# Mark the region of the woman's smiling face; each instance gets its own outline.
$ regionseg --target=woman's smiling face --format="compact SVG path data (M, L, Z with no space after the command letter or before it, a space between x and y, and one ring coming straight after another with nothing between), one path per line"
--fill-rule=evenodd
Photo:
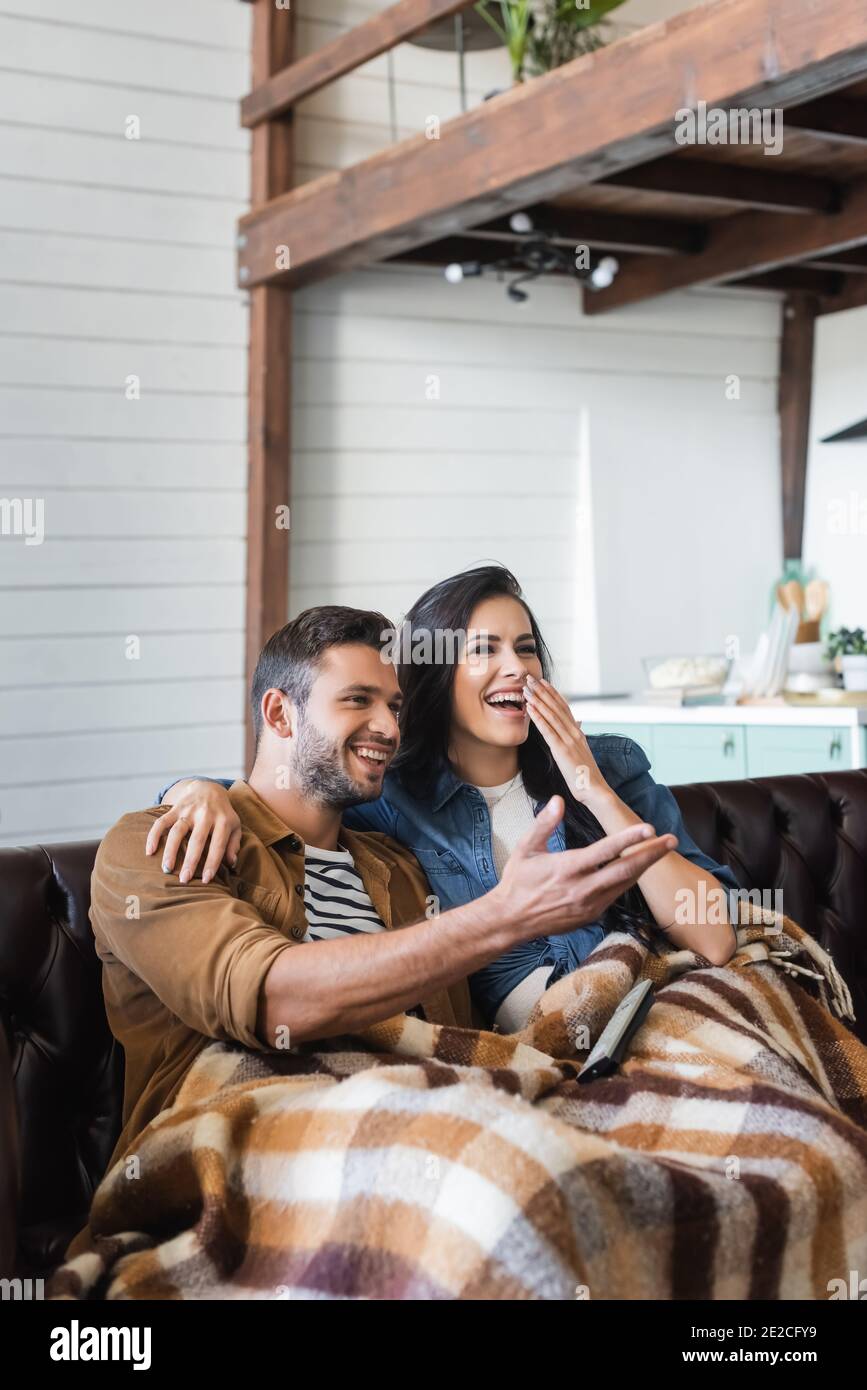
M473 610L468 627L465 657L456 667L452 696L452 732L488 745L517 746L526 740L529 730L529 718L524 707L523 688L526 675L542 676L542 667L527 610L518 600L508 596L496 596L482 602Z

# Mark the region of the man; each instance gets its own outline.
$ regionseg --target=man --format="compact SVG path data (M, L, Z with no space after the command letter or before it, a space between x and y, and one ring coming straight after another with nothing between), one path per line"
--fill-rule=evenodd
M545 844L563 815L563 800L555 796L510 859L497 887L478 900L440 915L427 916L429 886L412 853L383 834L350 832L340 825L344 808L379 797L385 770L397 750L401 695L394 666L381 656L388 621L381 614L329 606L306 611L270 639L259 660L251 689L258 750L250 779L234 783L229 796L243 827L231 868L221 867L210 881L183 882L144 850L158 807L124 816L100 845L93 874L91 911L109 1022L126 1053L123 1129L111 1162L121 1155L152 1118L171 1103L197 1054L213 1039L233 1039L256 1050L279 1049L358 1030L416 1007L428 1021L471 1026L467 976L520 942L590 922L678 842L642 823L585 848L549 854Z

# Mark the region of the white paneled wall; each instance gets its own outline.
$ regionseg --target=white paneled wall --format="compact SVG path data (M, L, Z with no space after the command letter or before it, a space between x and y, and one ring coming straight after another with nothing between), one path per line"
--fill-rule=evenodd
M21 536L0 535L0 844L91 837L128 808L149 803L164 778L189 765L239 772L242 755L247 314L244 296L234 289L234 224L248 202L248 137L238 127L237 102L249 82L249 9L235 0L81 0L4 0L0 14L0 499L43 498L46 539L28 547ZM131 116L140 122L140 139L127 139Z
M763 624L763 599L779 564L776 386L780 308L772 296L681 294L609 316L583 320L578 292L550 280L530 288L530 301L516 307L490 279L450 288L436 270L390 265L358 271L296 294L291 609L329 600L381 607L396 621L425 586L469 564L497 559L515 569L542 621L565 685L584 692L638 686L642 679L640 656L677 645L687 649L721 648L726 634L739 634L747 650ZM310 177L374 153L390 143L387 62L382 58L304 102L297 123L301 177ZM418 135L432 113L446 120L460 112L456 57L404 45L394 55L400 135ZM304 52L383 6L372 0L299 0L299 41ZM510 79L502 51L467 55L469 104ZM690 6L674 0L631 0L619 13L622 28L637 27ZM726 399L726 380L740 377L739 399Z
M867 418L867 306L818 318L816 328L815 362L808 462L804 558L830 586L829 629L867 627L867 439L824 444L820 441Z
M291 610L327 600L378 607L397 620L425 586L469 564L498 559L515 570L555 652L561 681L573 690L632 688L642 681L640 657L679 646L686 650L722 649L726 635L738 633L746 651L754 644L766 613L762 602L779 564L777 373L779 304L763 296L678 293L614 315L583 319L577 293L552 280L533 286L529 302L515 307L491 279L449 287L437 271L394 266L357 271L296 295Z
M233 225L248 201L248 137L238 126L237 100L248 87L250 7L234 0L2 0L0 29L0 499L43 498L46 534L42 546L0 534L0 844L92 837L174 775L187 770L240 772L242 752L247 309L234 284ZM772 499L765 519L776 525L775 377L779 309L771 299L685 294L600 320L582 320L577 297L563 284L541 283L518 308L490 281L451 289L431 270L378 266L296 294L291 610L331 600L381 607L396 620L425 585L468 564L497 559L516 569L555 649L564 683L587 691L626 681L666 604L677 612L684 647L748 628L755 587L767 588L776 563L776 539L743 534L743 494ZM385 56L301 104L296 118L299 181L374 153L392 141ZM431 114L446 120L460 112L456 58L403 45L394 55L398 135L417 135ZM384 7L385 0L296 0L302 54ZM468 55L469 104L510 80L503 52ZM629 0L617 22L629 29L686 7L679 0ZM722 383L731 371L742 376L741 401L726 402ZM141 139L126 139L130 116L139 120Z

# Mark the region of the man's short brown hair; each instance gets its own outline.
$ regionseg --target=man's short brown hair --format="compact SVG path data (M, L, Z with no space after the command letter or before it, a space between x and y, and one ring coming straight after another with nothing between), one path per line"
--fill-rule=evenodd
M306 703L323 655L331 647L360 643L381 652L387 645L395 629L382 613L337 605L322 605L305 610L271 637L260 654L252 680L251 703L254 729L257 745L262 731L261 700L267 689L276 688L287 694L300 711Z

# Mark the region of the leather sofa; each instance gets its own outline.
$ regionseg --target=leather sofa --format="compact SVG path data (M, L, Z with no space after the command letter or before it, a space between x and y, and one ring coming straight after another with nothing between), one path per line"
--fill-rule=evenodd
M55 846L0 850L0 1198L0 1277L45 1275L62 1259L69 1240L85 1223L89 1205L119 1133L123 1085L123 1056L108 1027L102 1001L100 971L88 916L90 878L96 843L72 843ZM708 854L730 865L744 888L783 889L783 909L830 951L852 992L856 1015L855 1033L867 1044L867 770L688 785L673 788L691 835Z

